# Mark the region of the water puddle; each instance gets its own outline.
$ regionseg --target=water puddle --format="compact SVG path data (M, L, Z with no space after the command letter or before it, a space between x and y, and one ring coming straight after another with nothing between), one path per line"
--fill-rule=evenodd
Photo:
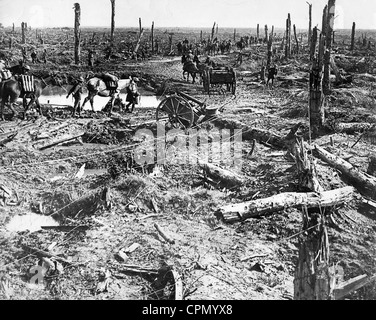
M10 221L5 227L8 231L15 232L27 231L34 232L41 230L43 226L57 226L60 224L50 216L46 216L33 213L29 213L25 215L18 215L13 217Z
M66 98L67 92L70 88L70 86L63 88L57 87L48 87L43 90L42 94L39 98L39 102L42 104L50 104L57 107L65 107L69 106L73 107L74 102L72 97ZM140 90L141 97L139 105L135 106L138 108L155 108L159 105L160 101L156 96L152 95L146 95ZM94 111L101 111L110 99L106 97L94 96ZM125 89L120 92L120 96L126 104L126 91ZM84 110L91 110L90 101L85 104ZM81 105L87 94L85 90L82 96Z

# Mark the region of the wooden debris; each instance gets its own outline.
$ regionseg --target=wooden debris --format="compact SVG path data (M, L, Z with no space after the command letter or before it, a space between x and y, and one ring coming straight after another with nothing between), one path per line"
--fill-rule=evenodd
M154 226L159 233L165 241L166 241L171 244L175 244L175 240L172 239L168 236L167 236L160 226L156 223L154 223Z
M145 267L137 266L138 265L121 264L120 266L116 268L116 270L122 273L129 274L134 274L150 276L157 276L158 274L158 269Z
M73 226L63 225L59 225L61 226L42 226L40 227L44 230L53 230L65 232L78 231L85 231L89 229L90 227L85 225Z
M376 178L366 173L360 171L348 162L337 156L332 154L324 149L316 145L314 150L316 156L330 165L341 172L349 181L352 184L356 187L359 192L376 200Z
M80 179L84 176L85 170L85 168L86 164L83 164L77 172L74 177L76 179Z
M277 134L267 130L257 128L252 128L239 121L233 120L228 120L221 117L216 117L212 122L220 128L233 129L242 129L242 140L248 140L252 141L254 139L263 144L267 144L272 146L278 149L285 149L287 148L284 137L280 136Z
M359 289L364 286L370 283L376 279L376 275L370 276L368 276L364 274L351 279L337 285L333 291L335 300L339 300L342 299L347 295L354 291Z
M16 133L9 133L5 136L7 137L1 137L0 135L0 146L3 146L8 143L12 141L18 134L18 132L14 132Z
M171 272L173 276L175 284L175 300L183 300L183 285L181 275L176 271L172 269Z
M259 258L268 256L268 254L253 254L255 255L248 256L241 259L239 260L242 262L246 262L244 261L250 260L255 258Z
M219 180L228 187L235 187L244 184L245 180L245 178L241 176L234 172L230 171L226 169L223 169L213 164L199 161L199 166L203 169L205 173L211 177L212 179Z
M57 145L62 143L71 141L76 139L84 135L85 134L83 131L82 133L75 135L70 135L64 138L61 138L57 140L55 140L48 142L42 146L37 149L41 151Z
M27 245L22 245L23 249L31 254L34 254L41 258L45 257L54 259L55 260L65 264L71 265L71 262L63 258L45 251L39 249L33 248Z
M362 123L354 122L352 123L336 123L334 129L337 132L351 134L353 134L357 132L362 132L371 130L375 128L375 124L373 123Z
M345 187L338 189L325 191L320 194L314 192L302 193L283 193L267 198L254 200L236 204L227 205L219 208L215 214L220 219L227 223L231 223L236 222L266 214L280 211L286 208L298 208L305 206L308 208L323 208L341 205L351 200L355 190L353 187Z

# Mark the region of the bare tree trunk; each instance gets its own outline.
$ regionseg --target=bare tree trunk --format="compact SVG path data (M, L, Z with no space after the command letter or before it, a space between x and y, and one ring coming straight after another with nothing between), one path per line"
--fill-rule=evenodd
M110 38L111 44L113 44L114 38L115 21L115 0L110 0L111 2L111 33Z
M351 46L350 50L352 51L354 50L355 38L355 31L356 25L354 21L353 24L352 29L351 42Z
M274 39L274 25L272 25L271 35L273 36Z
M265 42L268 43L268 38L269 40L268 33L268 27L269 26L265 25Z
M312 43L311 42L312 32L312 4L311 4L307 2L307 3L309 6L309 20L308 37L308 44Z
M324 36L328 33L326 33L327 25L328 7L327 4L324 8L323 12L322 23L322 28L321 32Z
M299 54L299 43L296 32L296 27L294 23L293 27L295 40L296 42L296 53Z
M308 213L307 209L303 207L303 230L305 230L304 236L301 237L299 243L299 258L296 267L294 281L294 300L330 300L334 299L334 288L335 280L333 269L329 267L329 242L324 215L318 212L312 213Z
M145 29L142 29L137 42L134 50L134 54L136 54L139 48L142 36L143 36L144 30ZM170 52L172 49L172 35L170 35Z
M273 41L273 37L272 33L269 37L267 52L267 61L266 70L268 70L271 64L273 51L273 45L272 47Z
M211 42L213 40L214 36L215 27L216 23L214 22L212 29L211 36Z
M285 53L285 58L290 58L291 56L291 21L290 14L289 12L288 17L286 20L286 36Z
M200 43L202 43L203 39L203 33L201 29L200 34Z
M330 59L332 44L332 39L334 22L335 12L335 4L336 0L329 0L328 3L327 19L326 26L326 46L324 58L324 68L323 87L323 91L326 96L330 93Z
M322 91L322 76L323 62L322 64L324 49L324 37L320 34L319 52L318 56L312 60L312 65L310 77L310 96L309 103L310 125L313 135L315 135L319 133L323 125L325 120L324 111L324 101ZM312 41L317 41L317 28L315 27L313 31ZM312 43L312 48L316 45Z
M151 33L151 49L153 55L154 52L154 21L152 22Z
M75 16L75 26L74 30L75 38L75 46L74 50L75 64L79 64L80 62L80 17L81 13L80 6L79 2L74 4Z
M22 40L22 44L26 44L25 29L25 22L22 22L21 24Z
M234 29L233 39L235 43L236 40L236 29Z
M257 33L256 38L257 36L257 43L259 39L259 24L257 24Z
M15 30L15 26L13 22L12 32L14 35Z
M141 34L142 29L142 25L141 16L139 19L139 33Z
M318 32L317 27L314 27L311 37L310 52L310 61L313 61L315 55L317 42Z

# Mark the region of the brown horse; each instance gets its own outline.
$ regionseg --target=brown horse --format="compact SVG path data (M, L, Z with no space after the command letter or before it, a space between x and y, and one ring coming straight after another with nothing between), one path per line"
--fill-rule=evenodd
M34 92L24 92L21 85L18 81L13 78L7 80L0 83L0 95L1 101L0 120L4 121L4 115L3 113L5 104L8 103L13 114L13 119L17 114L13 106L17 99L22 98L24 111L23 119L25 119L26 113L30 106L34 103L36 103L37 109L41 115L41 107L38 99L40 96L43 89L49 85L61 85L53 76L49 76L43 79L39 78L34 78ZM29 103L27 103L27 99L30 99Z

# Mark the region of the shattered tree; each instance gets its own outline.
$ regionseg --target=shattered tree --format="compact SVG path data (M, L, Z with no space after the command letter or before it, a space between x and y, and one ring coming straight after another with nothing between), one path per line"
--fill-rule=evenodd
M111 44L113 44L114 38L115 22L115 0L110 0L111 2L111 33L110 38Z
M75 37L74 50L75 64L79 64L80 62L80 34L81 36L80 29L80 19L81 13L80 6L79 2L74 4L75 18L74 33Z
M354 21L352 27L351 41L351 45L350 50L352 51L354 50L355 40L355 32L356 24Z
M324 68L323 87L323 91L325 95L329 95L330 91L330 64L331 52L333 36L333 30L335 14L335 1L337 0L329 0L328 5L326 21L326 30L325 28L326 36L325 46L324 63Z

